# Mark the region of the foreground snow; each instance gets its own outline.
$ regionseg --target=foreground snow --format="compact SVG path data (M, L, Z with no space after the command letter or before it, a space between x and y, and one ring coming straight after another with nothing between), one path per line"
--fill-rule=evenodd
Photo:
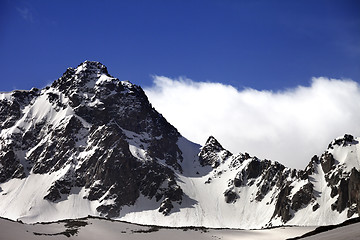
M180 240L187 239L196 239L200 240L215 239L229 240L234 239L251 240L249 239L266 240L278 240L296 237L314 229L314 227L285 227L261 230L233 230L227 229L183 228L178 229L170 228L160 228L148 226L142 226L123 222L92 218L90 219L74 220L65 222L61 222L42 224L35 224L31 225L14 222L4 219L0 219L0 239L15 240L21 239L34 240L47 239L50 237L54 240L70 239L84 240L99 239L101 238L109 240L126 239L130 240L135 239L159 240L164 239Z
M360 239L360 223L356 223L351 225L338 228L328 231L314 235L309 237L302 238L300 239L307 240L337 240L342 239L353 240Z

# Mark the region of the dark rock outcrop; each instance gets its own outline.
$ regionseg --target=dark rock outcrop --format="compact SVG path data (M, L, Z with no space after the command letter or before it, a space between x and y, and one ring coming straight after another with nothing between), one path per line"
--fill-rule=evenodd
M232 155L229 151L225 150L217 140L212 136L210 136L203 147L202 148L199 154L199 161L202 166L210 165L214 168L218 167L223 160Z
M354 213L358 213L360 216L360 172L354 168L351 171L349 179L348 189L349 197L349 204L351 208L348 214L348 217L352 217Z
M331 170L335 163L335 160L332 154L327 152L325 152L321 157L321 165L324 172L324 173L328 173Z
M310 182L301 187L300 190L295 193L291 201L291 207L294 211L298 211L301 207L308 205L313 198L314 200L313 191L313 184Z
M290 209L291 202L288 196L290 195L292 187L289 185L285 185L281 190L278 196L277 201L275 206L275 210L273 216L274 217L279 216L277 217L281 217L281 218L285 223L291 219L293 215L292 216L291 207Z
M224 194L225 199L226 203L234 203L236 200L237 199L239 198L238 194L237 194L231 189L229 189L225 191Z

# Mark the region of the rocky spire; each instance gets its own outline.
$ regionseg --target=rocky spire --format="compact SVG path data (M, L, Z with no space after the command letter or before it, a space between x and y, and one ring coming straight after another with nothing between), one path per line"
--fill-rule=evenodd
M202 148L200 153L199 154L199 161L202 166L209 165L215 168L221 163L221 161L232 155L229 151L225 150L219 142L212 136L210 136L203 147Z
M52 87L57 88L62 91L66 91L67 89L83 87L85 86L90 87L94 87L97 80L103 75L107 77L111 77L108 72L106 66L99 62L93 61L84 61L83 63L79 64L77 68L68 68L62 76L51 85Z

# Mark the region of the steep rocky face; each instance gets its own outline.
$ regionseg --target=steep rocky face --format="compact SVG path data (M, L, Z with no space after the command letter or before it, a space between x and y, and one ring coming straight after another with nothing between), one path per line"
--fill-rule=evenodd
M21 118L23 108L34 98L38 96L38 89L33 88L32 90L28 91L15 91L4 95L0 100L0 129L1 133L4 129L7 129L15 125L17 121ZM22 178L26 176L24 166L20 163L20 159L17 155L14 150L15 145L21 146L21 142L13 141L12 137L6 136L0 138L0 182L3 182L10 178ZM15 138L19 138L19 134L13 134ZM21 126L15 126L20 130L22 130Z
M122 82L115 78L109 75L105 66L96 62L85 62L74 69L70 68L65 72L63 76L52 84L53 88L58 88L69 100L69 105L73 108L76 115L82 118L88 123L99 126L106 124L112 124L117 125L121 128L138 134L143 133L149 134L151 139L148 150L153 156L166 160L167 164L171 165L176 169L180 169L178 161L181 156L180 152L175 143L180 135L175 128L171 125L152 107L143 91L140 87L127 82Z
M7 98L0 101L1 124L0 151L0 181L4 182L13 178L23 178L31 174L49 174L64 170L62 176L53 183L44 198L49 201L56 202L65 200L73 188L86 187L88 194L83 197L92 200L107 200L112 204L102 204L97 208L99 212L109 217L118 216L122 206L134 204L140 194L159 201L159 211L169 214L173 206L172 202L182 202L182 191L176 183L173 169L181 171L182 154L176 143L180 134L152 107L142 89L128 82L122 82L109 75L105 66L97 62L86 61L75 69L70 68L49 87L42 90L20 91L9 93Z
M344 136L334 140L329 144L328 148L320 157L314 156L304 171L299 171L299 175L301 179L308 181L298 192L293 195L294 202L291 205L291 209L295 212L300 209L299 203L313 205L312 209L314 212L321 206L320 197L316 197L320 192L313 187L317 182L322 181L319 172L323 171L324 175L323 179L329 189L331 189L329 198L335 200L328 200L328 202L333 202L329 210L341 213L346 210L347 214L347 217L353 217L355 213L360 215L358 202L360 201L359 197L360 175L359 171L360 163L359 159L358 142L354 137L346 133Z
M290 169L277 162L266 160L261 160L248 154L244 154L232 155L231 153L225 154L221 154L224 150L218 142L211 136L200 153L200 160L205 161L210 165L218 167L222 164L229 163L229 170L236 172L235 177L227 180L228 184L223 193L225 202L229 204L234 204L238 201L242 201L245 192L252 191L250 198L246 201L261 203L266 200L266 205L274 205L274 210L270 222L280 219L281 222L286 223L296 218L297 212L308 208L313 212L317 212L325 198L328 203L333 201L328 199L335 198L331 206L328 206L328 211L336 211L340 213L345 210L347 211L347 216L352 217L355 213L359 215L359 198L360 174L358 170L360 165L359 160L358 142L353 136L345 134L344 137L335 139L329 146L327 151L319 157L315 156L312 158L305 170ZM327 186L331 191L330 196L321 196L319 192L326 190L318 183L322 181L326 182ZM207 184L211 184L213 179L217 177L223 177L228 168L221 168L226 170L221 170L208 179ZM345 156L346 159L340 159ZM322 189L318 189L319 185ZM324 175L321 175L321 170Z
M360 184L359 161L359 157L356 152L358 143L359 143L352 135L346 134L342 137L336 139L329 144L328 148L321 157L321 165L324 172L327 184L331 189L331 198L335 198L336 200L331 206L332 210L341 213L345 210L347 210L347 216L352 217L355 213L360 214L359 210L360 194L359 188ZM336 154L342 158L336 159Z
M250 201L262 202L268 194L272 193L271 201L266 204L275 203L275 209L272 218L280 217L283 223L285 223L291 219L296 211L303 207L308 205L313 198L313 186L309 179L301 180L300 176L303 172L287 168L280 163L267 160L259 160L257 157L243 156L237 157L233 160L239 160L243 166L240 171L237 172L234 179L230 181L230 186L224 194L226 203L228 199L229 192L233 192L237 196L241 196L242 189L256 186L253 199L250 199ZM293 190L295 185L296 184L301 186L298 190Z

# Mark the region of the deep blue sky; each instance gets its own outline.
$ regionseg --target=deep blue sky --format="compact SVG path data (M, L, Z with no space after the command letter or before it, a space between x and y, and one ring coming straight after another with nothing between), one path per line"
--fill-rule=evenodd
M360 82L360 1L333 0L298 0L270 1L212 0L200 1L194 0L140 1L136 0L120 1L32 1L0 0L0 91L9 91L15 89L29 89L34 86L41 88L61 76L68 66L75 67L84 60L100 61L108 67L110 73L121 80L129 80L144 87L152 84L151 75L163 75L169 77L185 76L196 81L207 81L228 83L238 88L249 87L261 90L266 89L281 90L299 85L309 85L311 77L349 78Z

